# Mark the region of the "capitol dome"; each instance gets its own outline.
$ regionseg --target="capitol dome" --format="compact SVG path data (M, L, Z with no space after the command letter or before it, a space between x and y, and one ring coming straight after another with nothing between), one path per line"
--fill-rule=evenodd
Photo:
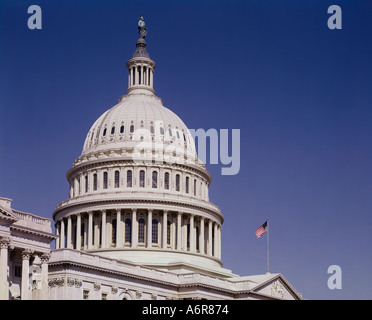
M163 106L162 100L155 95L153 74L156 65L147 52L145 37L141 35L136 44L136 51L127 63L128 73L128 88L125 95L120 98L117 104L102 114L93 124L87 134L81 155L75 160L72 167L66 174L70 187L69 198L58 205L53 214L59 239L56 243L56 249L69 248L147 266L154 266L180 273L195 269L212 274L222 274L228 272L222 268L221 253L221 226L224 218L218 207L209 201L209 188L211 177L202 162L198 159L193 139L187 127L175 113Z

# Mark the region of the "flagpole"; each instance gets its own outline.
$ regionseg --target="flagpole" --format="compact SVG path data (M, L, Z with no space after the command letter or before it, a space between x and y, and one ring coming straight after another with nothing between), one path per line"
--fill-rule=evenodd
M267 223L267 273L269 273L269 221L268 216L266 221Z

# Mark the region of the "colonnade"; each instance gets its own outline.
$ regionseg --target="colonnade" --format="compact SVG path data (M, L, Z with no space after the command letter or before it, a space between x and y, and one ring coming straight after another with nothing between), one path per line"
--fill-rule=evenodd
M0 300L9 300L9 284L8 277L12 280L13 269L12 271L13 264L9 257L12 257L16 251L20 252L22 258L21 279L21 300L27 300L31 299L29 285L30 278L29 274L30 260L33 255L38 255L41 261L41 284L40 299L48 299L48 265L50 254L48 253L36 253L32 250L27 248L13 248L11 245L11 237L0 237ZM9 267L9 273L7 272Z
M198 215L187 213L162 210L142 209L111 209L85 212L69 215L56 222L56 233L59 237L56 241L56 249L63 248L82 250L88 250L118 248L158 248L191 252L209 255L221 259L221 226L217 221Z

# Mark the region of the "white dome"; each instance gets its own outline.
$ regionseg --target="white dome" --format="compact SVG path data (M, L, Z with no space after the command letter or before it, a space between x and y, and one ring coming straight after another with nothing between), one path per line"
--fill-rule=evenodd
M197 162L197 158L194 141L189 131L183 121L174 113L162 105L161 99L152 94L139 94L133 91L129 94L122 97L119 103L101 115L95 122L88 132L80 159L81 160L100 153L104 153L108 156L113 155L112 151L115 150L120 154L126 153L126 155L131 154L134 148L147 149L151 149L160 148L166 154L167 150L177 154L178 158L177 163L181 160L187 160L188 164Z

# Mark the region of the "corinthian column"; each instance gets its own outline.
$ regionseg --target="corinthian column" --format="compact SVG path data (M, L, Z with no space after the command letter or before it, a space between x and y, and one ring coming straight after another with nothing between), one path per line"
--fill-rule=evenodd
M29 261L31 256L33 252L29 249L25 249L22 253L22 275L21 294L21 299L24 300L28 300L29 298Z
M10 239L6 237L2 237L4 238L0 238L0 300L8 300L9 298L9 286L7 276L8 274L7 270L8 266L8 247L10 243Z
M148 209L147 229L147 248L151 248L152 246L152 209Z
M162 236L162 242L163 246L162 247L163 249L167 248L167 215L168 211L164 210L163 213L163 218L162 225L163 223Z
M50 256L51 255L47 253L43 253L40 258L42 263L41 266L41 294L40 296L41 300L46 300L49 298L48 285L48 264Z

